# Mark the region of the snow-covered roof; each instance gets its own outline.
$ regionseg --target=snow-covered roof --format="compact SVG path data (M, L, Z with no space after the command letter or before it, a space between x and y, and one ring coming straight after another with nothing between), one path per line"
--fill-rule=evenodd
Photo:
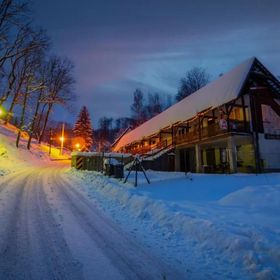
M123 136L130 131L131 131L131 127L130 126L128 127L123 131L122 132L115 140L111 146L114 147Z
M166 110L141 125L133 130L125 134L114 147L114 151L118 151L122 147L137 140L140 140L145 137L155 134L161 129L165 128L175 123L187 120L189 119L198 113L210 107L216 107L235 99L238 97L246 79L255 60L254 56L234 68L230 71L220 77L179 102L170 107Z

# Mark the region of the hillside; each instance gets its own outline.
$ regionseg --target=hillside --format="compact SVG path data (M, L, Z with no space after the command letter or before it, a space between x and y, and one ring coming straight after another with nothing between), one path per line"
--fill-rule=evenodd
M51 158L49 155L49 147L47 143L38 144L36 140L32 140L32 147L30 151L26 148L28 136L27 133L22 133L22 138L18 149L15 144L17 132L17 128L10 124L5 125L0 122L0 175L8 174L8 173L17 171L25 167L35 166L39 165L50 164L52 160L59 159L65 159L69 158L70 154L69 152L65 151L63 156L60 155L60 149L52 146L51 154Z

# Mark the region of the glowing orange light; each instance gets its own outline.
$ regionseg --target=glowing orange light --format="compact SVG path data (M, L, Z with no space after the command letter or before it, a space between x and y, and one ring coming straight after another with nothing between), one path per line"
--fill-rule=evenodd
M1 107L0 108L0 117L5 115L6 113L5 108Z
M61 142L64 142L65 138L64 140L64 137L61 137L59 138Z
M85 145L85 140L81 137L74 137L68 140L71 140L72 144L72 149L76 151L81 151Z

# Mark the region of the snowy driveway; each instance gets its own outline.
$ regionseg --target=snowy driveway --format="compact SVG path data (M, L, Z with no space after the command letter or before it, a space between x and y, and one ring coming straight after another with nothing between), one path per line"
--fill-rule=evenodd
M1 178L0 185L0 279L133 279L183 279L159 260L154 257L135 240L126 233L112 220L102 212L96 202L87 198L75 189L75 183L65 180L63 166L56 165L45 167L28 168Z

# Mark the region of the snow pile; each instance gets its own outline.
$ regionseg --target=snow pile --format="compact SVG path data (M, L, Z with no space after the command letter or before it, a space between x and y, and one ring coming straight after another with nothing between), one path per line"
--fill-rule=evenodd
M114 158L105 158L103 163L105 168L106 165L114 165L114 166L118 165L122 165L122 163Z
M142 223L152 231L158 229L168 240L169 246L168 250L172 256L171 247L175 248L174 255L181 255L181 261L187 265L191 264L195 266L199 264L199 268L205 273L203 277L217 274L213 279L223 279L227 278L236 279L276 279L280 277L280 220L279 215L280 185L255 185L248 187L239 183L237 187L224 185L222 187L225 191L218 192L218 188L212 185L210 178L217 184L219 175L192 175L193 181L189 180L181 173L172 174L172 179L161 181L159 175L152 185L145 185L136 189L129 184L124 185L115 179L109 179L97 173L91 172L78 172L73 169L70 173L80 178L85 182L81 187L90 195L97 192L110 201L116 203L128 212L138 223ZM220 184L227 180L235 182L236 178L254 182L262 182L267 175L261 175L257 180L255 175L234 176L221 176ZM154 186L166 183L170 184L167 192L167 186L163 187L163 193L160 197L160 191L155 187L155 194L151 195ZM202 200L192 194L193 190L205 192ZM178 199L169 200L165 198L169 193L172 197L177 192ZM272 181L279 181L280 175L271 175ZM211 189L216 192L216 200L211 195ZM180 245L185 249L179 253ZM206 186L199 181L207 181ZM180 191L184 182L184 192Z
M256 187L254 186L245 187L245 188L230 194L226 196L219 201L220 205L229 206L246 207L250 209L256 209L264 211L269 211L276 212L280 213L280 185L265 185Z

